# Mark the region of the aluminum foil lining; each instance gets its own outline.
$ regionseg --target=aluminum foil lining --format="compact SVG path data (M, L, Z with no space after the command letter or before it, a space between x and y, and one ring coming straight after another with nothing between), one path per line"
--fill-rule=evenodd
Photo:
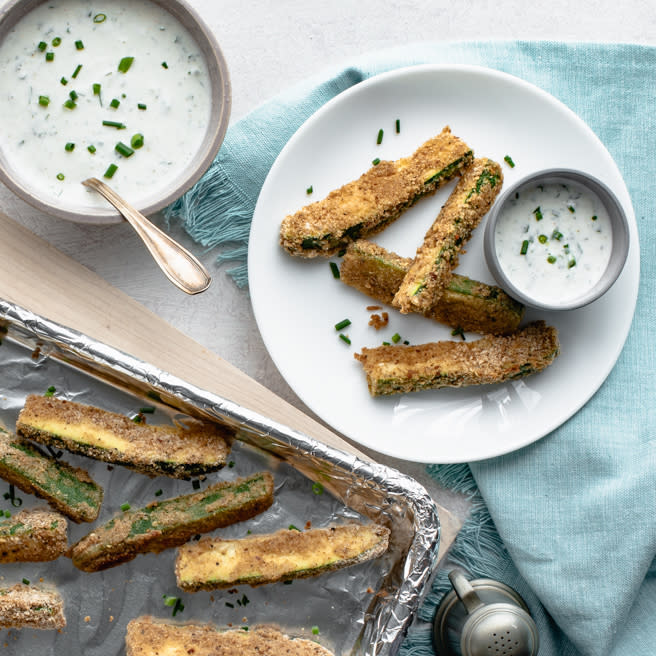
M391 468L361 460L206 391L76 331L50 321L16 305L0 300L0 320L4 326L0 354L3 375L0 390L0 421L11 431L27 393L41 394L54 385L57 396L128 414L147 404L157 408L149 423L168 423L186 415L210 419L226 426L235 436L228 467L207 477L203 485L267 469L275 475L275 501L273 507L258 517L216 532L225 538L295 526L301 529L367 518L391 528L390 550L377 560L314 578L254 588L244 585L229 591L183 593L176 587L173 567L175 550L141 556L121 566L93 574L78 572L66 557L53 562L2 565L2 585L26 579L56 586L64 598L68 626L60 632L12 629L4 633L4 652L23 656L76 653L94 656L123 655L126 623L132 618L147 614L184 623L212 623L220 628L273 624L289 634L318 641L339 656L395 656L429 586L439 544L440 525L434 501L417 481ZM105 488L105 500L98 523L106 522L125 502L136 508L153 500L155 491L163 490L162 498L191 492L193 483L160 477L155 479L85 458L64 454L65 461L84 468ZM174 618L162 596L178 595L186 608ZM90 526L69 524L70 543L90 532ZM19 492L25 508L44 504Z

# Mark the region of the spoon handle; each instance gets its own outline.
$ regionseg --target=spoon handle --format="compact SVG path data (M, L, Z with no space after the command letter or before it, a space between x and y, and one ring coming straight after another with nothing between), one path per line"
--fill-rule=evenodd
M95 190L117 209L122 216L129 222L141 238L156 262L171 282L183 291L189 294L196 294L206 290L210 286L211 278L207 271L199 261L190 253L119 196L112 188L97 178L89 178L81 183Z

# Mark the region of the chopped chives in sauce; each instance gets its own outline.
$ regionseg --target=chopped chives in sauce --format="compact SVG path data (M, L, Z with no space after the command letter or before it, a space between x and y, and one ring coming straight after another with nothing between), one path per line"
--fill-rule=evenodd
M118 72L126 73L131 67L135 57L123 57L120 61L118 65Z
M78 75L82 68L82 64L78 64L74 71L72 75L73 78L77 78Z
M75 144L71 142L69 142L65 144L65 150L68 152L72 152L75 148Z
M102 13L97 13L93 18L93 22L96 23L101 23L105 21L107 17L106 14Z
M144 137L142 134L138 133L134 135L133 135L131 139L131 144L132 148L137 149L139 149L143 147L144 143Z
M104 177L110 179L113 177L116 172L118 168L118 166L112 163L108 167L104 174Z
M68 109L72 110L75 109L77 105L76 105L75 101L70 98L64 102L63 106Z
M309 195L313 193L313 187L311 184L306 190L306 194Z
M333 276L336 280L340 278L340 272L339 268L335 262L330 262L330 266Z
M399 134L400 132L400 119L396 119L395 125L396 133Z
M39 105L46 107L48 106L50 102L50 98L47 96L40 95L38 101Z
M122 142L118 142L115 146L115 150L121 155L127 158L134 154L134 150Z
M381 144L383 140L384 131L381 127L378 132L376 144L379 145Z
M115 109L119 107L120 106L120 102L117 98L113 98L110 103L110 107L111 107Z
M508 155L506 155L505 157L504 155L504 160L508 165L509 167L514 168L515 166L515 164L512 158Z
M39 42L38 46L37 46L40 51L43 52L45 51L47 47L47 43L44 41L40 41L42 42Z
M348 326L351 325L351 321L347 318L348 319L344 319L336 324L334 326L336 331L339 331Z
M393 343L397 344L400 340L401 342L401 337L399 333L395 333L392 337L391 339Z
M138 103L137 107L138 107L139 110L145 110L147 109L147 105L143 103Z
M68 84L68 80L64 77L63 76L60 80L60 83L64 86Z
M51 62L54 61L54 52L47 52L45 55L45 59L47 62Z
M528 240L523 240L520 251L521 256L526 254L528 250L529 242Z
M340 333L339 338L343 341L348 345L351 345L351 341L349 337L345 335Z
M80 40L76 40L75 42L75 46L77 50L82 50L84 49L84 45L82 41Z
M62 181L66 178L65 177L63 173L58 173L56 177L57 177L58 180Z
M52 46L54 47L58 47L60 44L61 46L61 41L62 41L60 37L55 37L52 41Z
M161 64L163 68L168 69L168 65L166 61L163 61L162 64Z
M376 166L381 163L379 162L382 161L378 158L375 158L372 162L373 165Z
M96 147L93 145L89 145L87 148L88 151L92 154L94 154L96 151Z
M102 123L103 126L113 127L117 129L125 129L126 127L123 123L112 121L107 120L103 120Z
M125 503L120 506L121 511L126 512L129 510L130 510L131 506L129 503Z

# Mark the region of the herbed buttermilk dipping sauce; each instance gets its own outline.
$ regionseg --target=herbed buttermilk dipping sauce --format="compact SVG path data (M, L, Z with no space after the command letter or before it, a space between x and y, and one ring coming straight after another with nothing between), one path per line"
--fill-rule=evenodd
M589 189L570 181L528 185L520 189L507 203L497 221L495 228L495 244L499 265L507 277L520 291L541 303L553 305L575 299L590 290L601 279L610 259L612 244L612 229L609 216L599 197Z
M171 14L149 0L113 0L100 3L83 0L49 0L22 18L0 45L0 129L2 154L26 185L68 207L107 207L106 201L80 183L92 175L107 182L134 205L167 189L193 158L204 139L211 111L211 91L206 61L192 36Z

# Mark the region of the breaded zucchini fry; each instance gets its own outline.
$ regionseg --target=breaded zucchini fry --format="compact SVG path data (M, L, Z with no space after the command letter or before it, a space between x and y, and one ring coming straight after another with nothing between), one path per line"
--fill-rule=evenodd
M56 629L66 627L66 620L63 608L63 600L57 591L43 589L33 585L17 584L8 588L0 588L0 628L17 628Z
M388 549L389 529L375 524L349 524L327 528L310 529L306 531L284 529L272 534L256 535L234 540L225 540L208 538L181 546L176 560L176 575L178 587L190 592L232 587L241 584L258 585L314 576L376 558Z
M453 135L447 126L436 136L424 143L413 155L394 161L383 161L371 168L359 178L331 192L322 200L306 206L297 212L284 218L280 232L280 243L290 254L303 257L328 256L337 253L352 241L378 232L395 220L421 197L434 193L441 184L456 175L472 161L473 155L468 145Z
M47 510L34 509L22 511L11 517L0 520L0 562L4 563L15 562L42 562L55 560L66 552L68 546L67 537L67 522L64 516L56 512Z
M180 656L190 654L198 656L334 656L331 652L312 640L291 638L272 627L252 627L247 632L241 629L220 631L211 625L182 625L146 617L132 619L127 625L126 642L126 656Z
M76 522L92 522L97 518L103 498L103 489L89 475L85 470L74 468L66 463L47 456L32 446L19 440L0 429L0 477L27 493L35 495L45 500L54 508Z
M551 364L560 351L556 329L548 326L542 321L536 321L508 336L486 336L472 342L450 341L435 342L416 346L382 346L374 348L364 348L361 353L353 356L362 363L367 379L368 388L372 396L411 392L420 390L504 382L539 372Z
M80 570L91 572L109 568L131 560L141 553L156 552L182 544L193 536L248 519L267 509L273 503L273 478L267 471L230 482L219 482L199 492L152 503L143 508L124 512L84 537L71 547L70 554L73 564Z
M454 328L486 334L509 334L517 329L524 313L524 306L507 295L501 288L485 284L454 273L438 303L424 315ZM412 263L411 259L402 257L366 240L358 240L347 248L340 267L340 280L382 303L390 304Z
M151 476L162 475L184 479L218 470L225 465L229 447L219 426L194 420L187 421L189 429L178 426L138 424L125 416L98 408L52 397L29 395L17 421L17 432L22 436L31 440L110 463L122 465Z
M414 260L393 300L393 304L405 314L412 311L426 313L435 305L447 286L453 269L457 266L459 253L473 231L490 208L502 186L503 176L500 165L489 159L477 159L465 171L433 224L426 234L423 243L419 248Z

